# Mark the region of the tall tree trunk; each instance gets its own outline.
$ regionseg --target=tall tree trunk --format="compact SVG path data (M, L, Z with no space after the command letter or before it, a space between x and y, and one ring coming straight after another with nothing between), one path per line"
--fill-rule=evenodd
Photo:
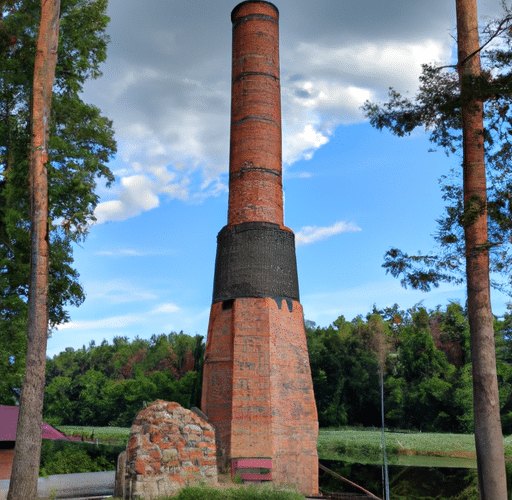
M32 500L36 498L42 435L42 408L43 404L48 324L48 191L47 179L48 143L51 101L57 54L59 27L60 0L41 0L41 19L36 51L33 86L32 107L32 131L30 157L31 254L28 308L28 327L26 369L22 387L12 471L7 500Z
M474 86L481 74L479 47L477 7L476 0L456 0L459 73L462 101L464 212L468 311L470 331L473 384L474 423L480 500L506 500L507 496L503 441L501 425L496 367L493 320L490 297L489 262L487 218L486 174L483 129L483 100Z

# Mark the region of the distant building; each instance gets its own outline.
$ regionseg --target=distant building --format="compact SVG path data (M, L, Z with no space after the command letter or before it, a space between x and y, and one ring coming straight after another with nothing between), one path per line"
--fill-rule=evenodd
M0 405L0 480L5 479L9 479L11 473L13 456L19 407L13 406L8 406ZM42 424L42 438L54 440L61 439L68 439L68 437L48 424L44 422Z

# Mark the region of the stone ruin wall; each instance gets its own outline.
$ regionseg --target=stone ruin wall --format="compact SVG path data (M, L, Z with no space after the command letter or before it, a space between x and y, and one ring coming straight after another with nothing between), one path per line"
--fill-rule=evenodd
M125 499L139 498L147 500L159 497L171 495L186 485L202 483L212 485L218 484L217 474L215 433L214 428L205 420L191 410L185 409L176 403L158 400L137 414L130 433L126 454L120 456L116 478L115 496Z

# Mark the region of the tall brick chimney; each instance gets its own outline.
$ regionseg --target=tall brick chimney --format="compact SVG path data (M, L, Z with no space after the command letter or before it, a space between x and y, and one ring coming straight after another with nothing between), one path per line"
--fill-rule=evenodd
M283 225L278 9L270 1L250 0L239 4L231 13L233 28L231 127L228 223L218 234L213 296L205 356L202 401L202 409L216 428L221 456L219 462L225 466L265 465L272 472L259 478L294 485L305 494L318 494L318 458L316 449L318 424L299 292L293 232ZM258 475L242 474L242 478L258 479Z

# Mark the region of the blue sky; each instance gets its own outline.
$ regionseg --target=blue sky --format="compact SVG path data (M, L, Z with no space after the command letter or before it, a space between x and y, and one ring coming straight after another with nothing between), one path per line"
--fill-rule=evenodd
M84 99L98 106L114 122L119 152L110 165L117 183L109 190L99 185L101 201L96 213L98 220L83 245L75 248L75 263L87 296L83 305L70 311L71 321L54 331L48 343L48 355L121 336L145 338L172 331L206 335L211 300L217 232L226 224L229 127L231 32L230 13L237 1L221 0L215 2L158 0L152 2L109 0L111 45L102 78L85 86ZM445 0L434 0L427 4L403 0L391 3L354 0L312 2L284 0L275 2L280 11L285 224L295 232L301 301L307 318L325 327L342 314L348 319L369 312L373 305L407 308L421 301L428 307L447 304L449 300L465 301L464 288L445 285L427 294L405 289L381 267L384 254L392 245L411 253L433 250L432 236L444 207L437 178L460 164L459 158L428 152L431 145L421 132L400 139L371 128L359 111L364 100L383 101L389 86L414 95L422 62L448 61L453 50L454 8ZM499 14L499 0L489 0L480 4L482 16ZM506 296L493 294L494 314L506 312Z

